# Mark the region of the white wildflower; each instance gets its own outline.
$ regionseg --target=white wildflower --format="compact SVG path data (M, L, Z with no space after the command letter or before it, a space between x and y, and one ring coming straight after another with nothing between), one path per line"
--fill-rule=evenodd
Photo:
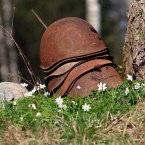
M44 84L40 84L38 82L36 87L35 87L37 91L38 91L45 88L47 86Z
M128 80L132 81L133 79L131 75L127 74L127 80Z
M137 84L136 82L134 88L137 90L139 90L141 87L140 83L137 82Z
M82 104L82 109L85 111L89 111L91 109L90 104L86 104L86 102L83 106Z
M78 104L74 101L70 101L75 105L76 105Z
M125 95L128 95L129 93L129 88L126 88L125 93Z
M36 105L34 104L30 104L29 107L30 107L35 110L36 110Z
M49 92L45 92L44 95L45 97L50 96L50 93Z
M66 110L67 106L66 104L61 104L57 106L60 107L58 108L65 110Z
M44 84L39 84L40 89L42 89L46 88L46 85Z
M62 107L62 109L66 110L67 106L65 103Z
M28 97L32 96L32 92L28 92L24 94L24 97Z
M59 105L62 105L63 101L63 97L62 99L61 96L57 98L56 98L55 102Z
M14 107L16 104L17 106L17 100L16 100L14 101L13 102Z
M79 90L81 89L81 86L79 86L75 87Z
M105 91L107 88L106 83L104 83L100 82L97 86L98 86L98 91Z
M35 86L31 91L32 95L33 94L37 91Z
M23 121L23 116L21 116L20 119L20 121Z
M38 113L34 116L38 117L41 117L41 113L39 112L36 112Z
M58 106L61 110L62 108L63 104L59 104Z
M36 110L36 106L37 105L33 104L30 106L35 110Z
M23 87L28 87L28 84L24 83L19 84Z

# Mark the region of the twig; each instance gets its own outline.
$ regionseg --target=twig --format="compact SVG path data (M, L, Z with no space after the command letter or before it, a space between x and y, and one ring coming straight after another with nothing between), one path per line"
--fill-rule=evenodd
M34 15L35 15L39 22L43 25L46 30L47 28L47 26L38 15L33 9L31 10Z
M39 84L39 82L36 77L30 64L28 60L23 52L21 48L15 40L11 33L2 26L0 24L0 26L5 32L6 33L8 34L10 38L14 43L16 46L18 50L20 55L21 55L26 66L31 77L34 84L35 86L38 82Z
M114 120L105 130L105 132L108 132L115 126L120 122L122 121L123 117L122 118Z
M34 86L34 84L30 81L19 75L13 75L13 74L10 76L15 77L21 80L22 80L31 85Z

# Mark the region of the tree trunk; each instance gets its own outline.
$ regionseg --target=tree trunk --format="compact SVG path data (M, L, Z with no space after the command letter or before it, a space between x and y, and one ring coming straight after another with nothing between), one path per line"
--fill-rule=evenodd
M126 75L128 74L133 75L135 79L141 80L145 80L145 1L143 0L130 0L129 6L128 19L128 25L126 34L124 47L123 52L123 68Z
M0 79L6 81L8 81L7 73L5 73L9 71L8 68L8 60L6 55L6 51L4 42L5 38L4 40L4 34L3 29L0 29L0 77L1 75ZM2 19L1 18L2 18L0 14L0 24L1 26L2 24Z
M89 23L96 29L99 34L101 33L101 9L100 4L98 0L86 0L86 18Z
M18 71L17 56L16 50L14 46L14 43L12 42L10 37L1 29L0 40L0 73L2 81L10 81L17 82L17 81L16 77L11 77L16 75L17 75ZM13 12L12 5L12 1L10 0L2 0L1 3L2 8L1 9L0 21L0 25L4 27L5 29L11 33L12 33L12 16ZM10 75L11 75L13 76L10 77Z

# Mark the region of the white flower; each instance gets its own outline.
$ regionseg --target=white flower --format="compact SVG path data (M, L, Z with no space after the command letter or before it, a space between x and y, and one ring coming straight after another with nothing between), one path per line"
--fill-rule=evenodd
M49 92L45 92L44 95L45 97L50 96L50 93Z
M36 112L38 113L34 116L38 117L41 117L41 113L39 112Z
M29 107L30 107L35 110L36 110L36 105L34 104L30 104Z
M129 93L129 88L126 88L125 93L125 95L128 95Z
M31 107L35 110L36 109L36 105L34 104L32 104Z
M136 90L139 90L141 87L140 83L135 83L135 86L134 86Z
M32 92L28 92L24 94L24 97L28 97L32 96Z
M34 87L31 91L31 92L33 95L36 91L36 87Z
M23 87L28 87L28 84L24 83L19 84Z
M20 119L20 121L23 121L23 116L21 116Z
M86 102L83 106L82 104L82 109L85 111L89 111L91 109L90 104L86 104Z
M81 86L79 86L75 87L79 90L81 89Z
M59 97L55 99L57 100L55 100L58 105L62 105L63 101L64 100L60 97L62 96Z
M46 88L46 85L44 84L39 84L40 89L42 89Z
M65 103L62 107L62 109L66 110L67 106Z
M133 80L132 76L127 74L127 80L133 81L131 80Z
M41 84L37 83L36 90L38 91L45 88L46 87L45 84Z
M101 91L105 91L107 88L106 83L99 82L101 83L96 86L98 86L98 90Z
M17 105L17 100L12 102L14 103L13 104L14 106Z
M60 107L58 108L65 110L66 110L67 106L66 104L62 105L64 104L61 104L57 106Z
M74 101L70 101L75 105L76 105L78 104Z

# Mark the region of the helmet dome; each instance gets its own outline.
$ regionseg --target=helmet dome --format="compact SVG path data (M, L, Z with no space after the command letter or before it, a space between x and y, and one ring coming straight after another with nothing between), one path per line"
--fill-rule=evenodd
M57 63L66 59L81 57L92 54L98 51L104 50L106 47L101 38L98 34L96 30L86 21L82 19L73 17L69 17L67 18L63 18L53 23L47 28L42 37L40 47L40 64L41 68L47 68Z

